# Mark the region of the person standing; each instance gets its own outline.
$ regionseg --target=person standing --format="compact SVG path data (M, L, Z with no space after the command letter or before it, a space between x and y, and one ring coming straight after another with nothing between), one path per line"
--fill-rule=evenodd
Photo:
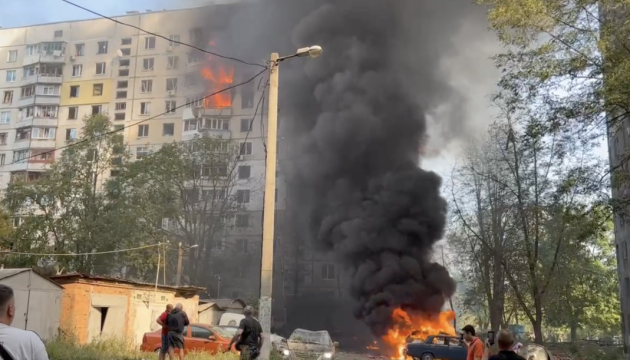
M162 327L161 338L161 347L159 355L159 360L164 360L166 355L168 352L169 343L168 340L168 327L166 323L168 314L173 310L173 304L167 304L164 312L157 318L156 322ZM174 360L173 359L169 354L169 360Z
M472 325L466 325L462 330L464 339L468 350L467 360L482 360L484 356L485 352L485 347L482 340L477 337L475 329Z
M498 332L497 341L499 349L499 353L497 355L493 355L488 358L488 360L525 360L525 358L517 354L513 349L514 342L514 338L512 334L507 330L502 330Z
M168 352L170 360L174 358L174 350L178 348L178 356L180 360L184 360L184 330L190 323L186 313L183 310L183 305L179 302L172 311L166 316L166 322L168 329Z
M20 329L11 326L15 316L15 301L13 289L5 285L0 285L0 358L7 360L49 360L46 348L42 340L35 332Z
M254 309L250 306L246 306L244 309L245 318L240 321L239 327L236 333L230 342L226 351L230 351L234 343L236 343L236 347L240 352L240 360L255 360L260 354L260 350L263 344L262 332L262 328L259 322L253 316Z

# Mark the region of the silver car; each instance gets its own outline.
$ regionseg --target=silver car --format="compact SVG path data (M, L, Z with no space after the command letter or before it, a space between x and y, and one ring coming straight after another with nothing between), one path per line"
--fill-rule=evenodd
M283 355L287 358L291 358L297 360L334 360L338 343L333 342L328 332L324 330L320 331L311 331L298 328L292 333L287 342L287 348Z

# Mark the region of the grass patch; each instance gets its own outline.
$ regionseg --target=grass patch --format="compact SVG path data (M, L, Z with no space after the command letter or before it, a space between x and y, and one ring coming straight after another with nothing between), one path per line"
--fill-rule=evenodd
M86 345L79 345L72 340L60 338L46 343L50 360L149 360L158 360L157 353L145 353L135 349L131 343L120 340L98 340ZM230 353L226 354L222 353L214 355L198 352L200 353L186 353L186 359L191 360L236 360L239 356Z

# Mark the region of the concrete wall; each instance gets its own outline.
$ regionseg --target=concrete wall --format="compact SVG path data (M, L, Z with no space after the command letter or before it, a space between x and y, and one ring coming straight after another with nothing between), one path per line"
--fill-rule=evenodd
M39 275L31 271L25 271L18 274L0 280L0 283L12 287L15 295L16 311L14 322L12 326L33 331L37 333L43 340L54 338L57 334L59 326L61 297L63 289Z

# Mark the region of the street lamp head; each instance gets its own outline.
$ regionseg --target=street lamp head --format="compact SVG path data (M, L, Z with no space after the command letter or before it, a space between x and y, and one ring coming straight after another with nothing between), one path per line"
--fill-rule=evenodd
M191 249L198 248L198 244L197 244L190 246L189 249Z
M309 56L312 58L316 58L320 56L323 52L323 50L321 46L316 45L312 46L298 49L296 54L298 57L302 57Z

